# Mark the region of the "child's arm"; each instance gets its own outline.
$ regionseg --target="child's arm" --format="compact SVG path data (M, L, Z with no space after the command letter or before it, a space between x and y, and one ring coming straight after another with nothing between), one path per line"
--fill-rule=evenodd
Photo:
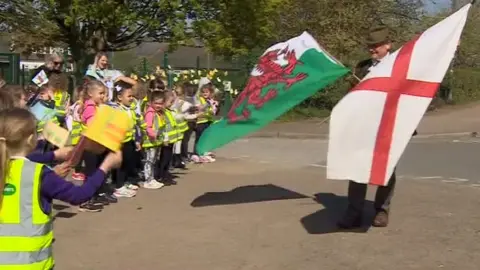
M59 176L45 165L42 171L41 180L42 178L41 187L41 195L49 200L54 199L60 200L74 205L78 205L87 201L94 195L98 188L102 185L106 178L106 173L99 168L95 173L88 177L82 186L77 186L72 183L65 180Z
M82 186L77 186L65 180L46 166L43 166L41 176L41 198L50 202L54 199L60 200L69 203L73 205L77 205L87 201L91 198L104 182L106 179L106 175L111 169L120 166L122 159L122 151L117 152L112 152L107 155L102 163L95 173L88 177Z
M153 128L154 119L155 115L155 112L150 111L145 114L145 116L146 130L147 134L150 139L155 140L157 136L157 135L154 129Z

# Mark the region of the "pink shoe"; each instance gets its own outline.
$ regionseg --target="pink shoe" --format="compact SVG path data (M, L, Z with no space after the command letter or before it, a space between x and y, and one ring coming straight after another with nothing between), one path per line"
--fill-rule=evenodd
M82 173L78 173L74 172L73 174L72 172L72 179L78 181L85 181L85 175Z

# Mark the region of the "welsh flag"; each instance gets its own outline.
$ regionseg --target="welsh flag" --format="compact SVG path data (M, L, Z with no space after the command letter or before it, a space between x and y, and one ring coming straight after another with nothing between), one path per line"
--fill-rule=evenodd
M344 66L332 57L321 47L309 33L304 33L285 42L274 45L266 50L254 68L244 90L239 94L225 118L211 125L202 135L197 145L197 152L204 153L220 147L226 144L260 129L320 90L349 72Z
M334 108L331 115L329 135L329 145L327 159L327 178L341 180L351 180L359 183L386 186L415 129L421 120L445 75L459 43L460 36L464 27L471 4L468 4L461 9L411 40L398 50L382 59L379 64L371 68L369 74L342 99Z

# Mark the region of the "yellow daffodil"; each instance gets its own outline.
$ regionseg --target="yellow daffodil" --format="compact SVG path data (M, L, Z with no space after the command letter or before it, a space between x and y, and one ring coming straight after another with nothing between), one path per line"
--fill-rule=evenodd
M215 73L219 72L218 71L216 68L212 71Z
M200 77L202 73L201 70L197 70L197 73Z
M223 81L218 77L215 79L219 82Z
M228 76L228 71L225 71L224 74L225 77Z
M178 82L178 77L174 77L173 80L174 82Z
M188 74L190 72L188 70L184 70L180 73L184 74Z
M195 73L195 70L192 69L188 71L192 74Z
M188 76L187 75L183 75L183 79L186 80L188 79Z
M191 79L189 82L190 84L194 84L194 83Z
M145 78L141 78L142 81L145 82L146 82L146 79Z
M138 76L135 74L131 74L131 78L135 80L138 80Z
M213 77L214 74L215 76L215 72L214 71L210 71L209 73L208 71L208 75L211 77Z
M167 66L167 67L170 71L172 69L170 65Z
M155 76L154 75L150 75L150 80L155 80Z
M196 80L193 80L193 84L198 84L199 80L198 79L194 79Z
M238 95L239 91L236 89L234 89L233 92L234 95Z

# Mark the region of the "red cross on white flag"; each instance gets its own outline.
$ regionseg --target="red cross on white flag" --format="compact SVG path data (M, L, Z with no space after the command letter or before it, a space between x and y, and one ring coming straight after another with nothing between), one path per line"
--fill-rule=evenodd
M405 44L402 48L386 57L377 65L371 68L370 73L356 86L336 105L331 114L327 163L327 179L350 180L360 183L386 186L390 177L413 133L428 107L448 69L457 47L471 4L468 4L458 11L427 30L419 36Z

